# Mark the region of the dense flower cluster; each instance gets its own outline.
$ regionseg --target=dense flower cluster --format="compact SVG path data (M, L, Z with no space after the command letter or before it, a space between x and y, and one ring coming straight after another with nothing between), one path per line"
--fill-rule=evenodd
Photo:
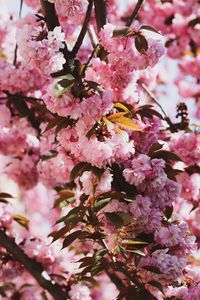
M22 4L24 12L19 19L9 12L0 11L0 162L1 166L0 199L0 298L26 300L96 300L125 299L192 300L200 298L199 275L200 201L200 144L199 125L192 119L184 99L193 98L197 109L195 117L199 114L200 77L199 30L200 3L196 0L159 1L147 0L124 1L122 9L120 2L113 0L25 0ZM182 101L177 107L177 113L170 108L169 117L162 105L167 108L169 85L176 85ZM166 73L171 63L175 69L173 76ZM32 13L25 14L25 6L30 6Z

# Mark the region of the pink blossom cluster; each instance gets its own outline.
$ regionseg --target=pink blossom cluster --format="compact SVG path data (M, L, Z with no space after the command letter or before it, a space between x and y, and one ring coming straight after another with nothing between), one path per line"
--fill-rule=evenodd
M20 64L20 65L16 67L9 63L2 61L0 61L0 87L2 91L6 91L12 94L23 93L21 94L31 93L42 88L44 86L47 79L39 72L34 67L30 67L30 65L24 64Z
M16 35L19 46L19 51L25 63L30 64L31 67L43 73L48 75L57 71L61 70L66 61L61 51L58 50L65 48L63 43L66 35L62 32L61 27L57 27L52 31L47 32L44 22L37 22L35 16L30 15L24 20L18 23L18 29Z
M8 127L4 127L1 129L0 144L0 151L2 155L8 156L9 162L6 167L5 171L7 175L19 184L22 188L29 189L33 187L37 183L38 179L38 175L37 171L36 164L39 159L39 151L38 142L36 138L26 129L27 123L25 126L24 133L22 127L24 122L19 122L15 125L10 123ZM19 126L21 126L21 130L19 130Z

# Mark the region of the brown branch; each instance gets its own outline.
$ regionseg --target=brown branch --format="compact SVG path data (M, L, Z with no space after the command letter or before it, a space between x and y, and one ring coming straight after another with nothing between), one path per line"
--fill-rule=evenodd
M106 15L107 17L106 9L106 5L104 0L94 0L95 10L95 14L97 26L98 32L100 31L102 27L106 24Z
M32 275L42 288L49 292L50 295L56 300L65 300L67 299L67 295L63 292L62 288L50 278L49 280L45 278L45 275L43 275L44 271L42 265L26 255L20 247L15 243L14 239L8 236L7 235L4 231L0 230L0 246L4 248L11 254L12 254L15 259L23 265L28 272Z
M133 12L127 22L127 25L129 28L135 19L144 1L145 0L138 0L138 1Z
M75 57L77 53L83 42L85 36L87 32L88 27L91 16L92 9L93 5L93 0L89 0L89 2L85 18L83 25L77 40L74 46L72 51L72 55Z
M44 17L45 17L45 21L47 25L47 27L49 31L53 31L56 26L60 26L60 25L57 14L56 13L55 6L54 4L44 0L41 0L41 5Z
M94 49L95 47L96 49L97 44L99 44L99 41L94 29L93 25L90 25L88 29L88 32L91 43Z

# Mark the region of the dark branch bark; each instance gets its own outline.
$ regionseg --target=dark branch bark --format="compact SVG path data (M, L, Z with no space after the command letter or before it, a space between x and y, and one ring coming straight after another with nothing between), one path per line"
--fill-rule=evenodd
M53 31L56 26L60 26L57 14L56 15L55 5L47 1L43 0L39 1L41 2L42 10L44 15L48 30L51 31Z
M145 0L138 0L138 1L133 12L128 21L127 24L128 27L131 26L131 25L135 19L144 1Z
M49 292L54 299L57 300L66 300L68 296L64 293L59 285L51 280L47 280L44 276L43 274L44 270L41 264L40 264L33 259L28 257L19 246L15 243L14 239L13 239L6 235L5 231L0 230L0 246L4 248L11 254L12 254L15 259L22 264L25 268L36 280L42 288Z
M95 9L95 13L97 26L98 31L100 31L102 27L106 24L106 15L107 17L106 9L106 5L104 0L94 0Z
M91 16L92 9L93 5L93 0L90 0L88 6L85 18L81 31L75 44L72 51L72 55L75 57L82 44L88 28L89 23Z

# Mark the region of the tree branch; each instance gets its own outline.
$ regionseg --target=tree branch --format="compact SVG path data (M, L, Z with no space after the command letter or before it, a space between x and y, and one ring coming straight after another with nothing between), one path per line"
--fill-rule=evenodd
M92 9L93 5L93 0L89 0L89 2L85 18L83 25L77 40L74 46L72 51L72 55L75 57L78 51L82 44L88 28L89 23L91 16Z
M127 22L127 25L129 28L135 19L144 1L145 0L138 0L138 1L132 14Z
M41 0L41 5L44 17L45 17L45 21L47 25L47 27L49 31L53 31L56 26L60 26L57 14L56 13L55 7L54 4L44 0Z
M16 42L15 51L14 49L14 54L13 65L16 66L17 60L18 45ZM19 19L21 19L22 10L23 4L23 0L20 1L19 15Z
M15 243L14 239L8 236L7 235L4 231L0 230L0 246L4 248L11 254L12 254L15 259L22 264L25 268L36 280L42 288L49 292L50 295L56 300L65 300L67 299L67 295L63 292L61 287L50 278L49 280L45 278L45 275L43 275L44 271L42 265L26 255L20 247Z
M102 27L106 24L106 15L107 17L106 9L106 5L104 0L94 0L95 10L95 14L97 26L98 32L100 31Z

